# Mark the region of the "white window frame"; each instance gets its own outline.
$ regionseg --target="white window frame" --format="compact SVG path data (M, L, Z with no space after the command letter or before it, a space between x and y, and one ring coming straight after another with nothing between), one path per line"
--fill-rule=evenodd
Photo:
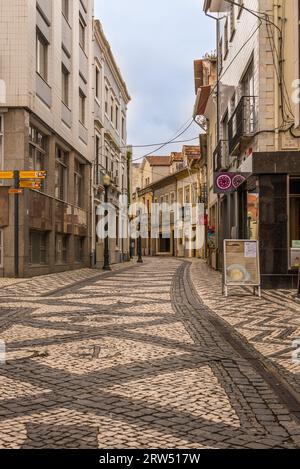
M96 62L95 67L95 97L99 104L102 98L102 69Z
M48 50L49 44L45 38L39 30L40 29L37 29L36 34L36 70L39 75L43 80L47 82L48 80ZM43 60L42 61L41 52L41 48L43 48L44 52L43 56Z
M87 26L84 19L80 13L79 18L79 44L83 51L85 52L86 48L86 28Z
M70 73L63 63L62 64L62 77L61 75L62 81L62 86L61 99L64 105L69 108L70 102Z

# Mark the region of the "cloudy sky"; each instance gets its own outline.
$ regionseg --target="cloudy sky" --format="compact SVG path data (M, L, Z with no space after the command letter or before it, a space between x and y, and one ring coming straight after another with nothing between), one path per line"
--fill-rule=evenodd
M192 116L194 100L193 60L200 58L207 52L211 52L214 48L215 37L214 22L205 16L202 11L203 0L95 0L95 15L100 19L132 98L128 112L128 143L138 145L169 141ZM179 139L194 138L199 132L199 128L195 124ZM172 150L177 151L181 145L166 146L156 154L167 154ZM135 157L142 156L151 149L134 149Z

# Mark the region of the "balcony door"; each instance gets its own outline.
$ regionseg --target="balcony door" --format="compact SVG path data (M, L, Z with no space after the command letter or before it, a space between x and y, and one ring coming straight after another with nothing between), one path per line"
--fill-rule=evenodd
M244 130L246 134L250 134L254 133L255 129L256 114L255 111L255 94L254 71L254 65L252 60L243 78L242 83L242 88L244 99Z

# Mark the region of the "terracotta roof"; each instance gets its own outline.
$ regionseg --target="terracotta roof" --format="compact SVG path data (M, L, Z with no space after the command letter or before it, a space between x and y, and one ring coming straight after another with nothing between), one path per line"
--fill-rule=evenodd
M185 145L187 146L183 146L183 154L189 159L199 159L200 157L200 147L198 146L189 146Z
M171 162L171 157L169 156L149 156L146 158L150 165L151 166L170 166Z

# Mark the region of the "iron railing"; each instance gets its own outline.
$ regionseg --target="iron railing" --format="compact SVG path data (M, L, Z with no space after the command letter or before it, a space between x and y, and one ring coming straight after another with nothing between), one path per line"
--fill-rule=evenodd
M229 154L233 155L239 145L244 138L248 138L253 136L257 129L257 98L253 96L243 96L239 102L230 119L228 123Z

